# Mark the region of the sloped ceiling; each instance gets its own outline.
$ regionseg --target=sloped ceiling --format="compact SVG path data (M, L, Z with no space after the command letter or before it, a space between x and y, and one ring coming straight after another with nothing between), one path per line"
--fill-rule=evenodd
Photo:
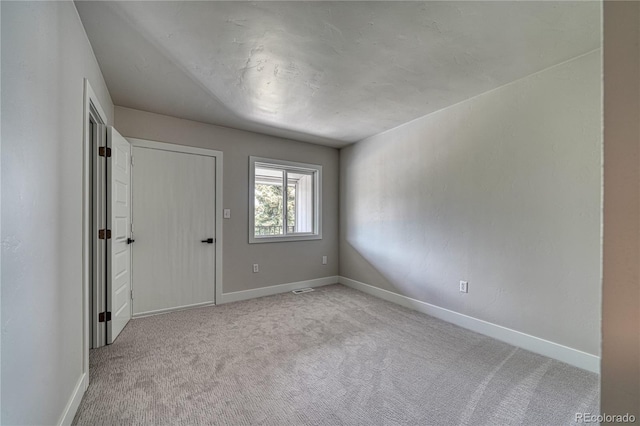
M75 2L115 104L203 122L338 147L350 144L600 47L600 3L593 1L571 2L395 2Z

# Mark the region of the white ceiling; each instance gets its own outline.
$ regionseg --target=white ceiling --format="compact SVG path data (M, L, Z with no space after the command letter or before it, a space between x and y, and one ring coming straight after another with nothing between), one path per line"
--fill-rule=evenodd
M173 116L331 146L344 146L595 49L600 46L600 3L596 1L522 2L195 2L75 2L115 104Z

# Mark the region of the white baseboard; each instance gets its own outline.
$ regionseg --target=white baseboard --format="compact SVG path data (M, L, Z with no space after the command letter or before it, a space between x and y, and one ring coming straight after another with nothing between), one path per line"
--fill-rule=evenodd
M318 287L326 285L335 284L339 282L339 276L330 276L328 277L289 283L254 289L227 293L222 293L222 300L218 303L227 303L245 300L278 294L309 287Z
M355 280L340 276L339 282L349 287L397 304L426 314L524 349L561 361L579 368L599 374L600 370L600 358L594 355L540 338L469 316L379 288Z
M74 418L81 402L83 396L85 392L88 387L88 375L85 373L83 373L78 381L68 402L57 424L60 426L64 426L71 425Z

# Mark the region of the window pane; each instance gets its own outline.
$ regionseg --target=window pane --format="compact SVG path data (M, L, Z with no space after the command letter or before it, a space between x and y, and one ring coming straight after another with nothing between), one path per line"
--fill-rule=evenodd
M296 198L296 185L288 184L287 191L287 233L294 233L296 228Z
M287 175L288 193L287 208L288 233L310 233L314 232L314 203L313 184L314 178L313 173L297 172L289 172Z
M255 236L268 235L284 235L283 225L284 221L283 210L283 171L276 169L256 167L255 172Z

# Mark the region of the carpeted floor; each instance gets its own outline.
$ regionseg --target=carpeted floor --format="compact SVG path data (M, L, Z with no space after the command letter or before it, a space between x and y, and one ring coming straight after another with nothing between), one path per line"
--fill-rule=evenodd
M73 423L80 425L153 424L158 425L447 425L565 425L574 423L575 412L598 413L599 387L598 375L543 357L339 285L331 285L302 295L285 294L218 306L181 311L131 321L114 345L90 351L90 384Z

